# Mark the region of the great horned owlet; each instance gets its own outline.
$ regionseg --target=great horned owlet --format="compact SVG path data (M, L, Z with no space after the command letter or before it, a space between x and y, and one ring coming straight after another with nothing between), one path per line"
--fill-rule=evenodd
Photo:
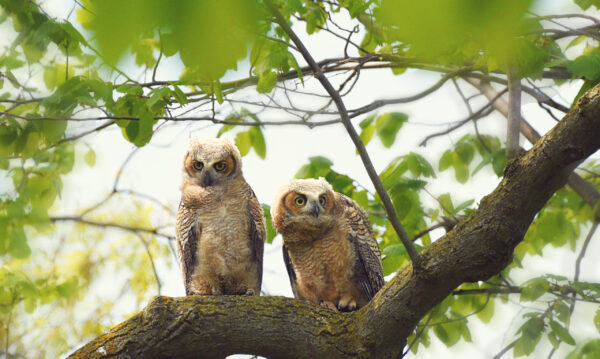
M263 212L252 189L243 178L241 167L241 157L239 151L230 141L221 139L191 140L183 162L182 196L177 215L176 222L177 252L183 275L186 294L215 295L236 294L259 295L261 287L264 240L266 235Z
M374 236L367 214L351 198L333 191L326 179L314 179L292 180L279 191L271 210L275 228L283 236L283 255L293 292L295 297L335 310L344 311L356 310L368 303L384 284L379 248Z

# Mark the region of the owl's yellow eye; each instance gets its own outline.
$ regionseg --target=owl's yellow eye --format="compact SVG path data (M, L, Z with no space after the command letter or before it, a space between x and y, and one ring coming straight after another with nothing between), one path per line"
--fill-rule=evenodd
M319 202L321 206L325 207L325 206L327 202L326 197L324 196L320 196L319 198Z
M294 201L297 206L301 207L305 205L306 204L306 200L304 196L297 196Z
M223 171L227 168L227 164L223 161L222 161L220 162L219 162L214 165L214 169L219 172Z
M203 166L203 163L199 161L193 161L192 165L194 169L198 171L202 170Z

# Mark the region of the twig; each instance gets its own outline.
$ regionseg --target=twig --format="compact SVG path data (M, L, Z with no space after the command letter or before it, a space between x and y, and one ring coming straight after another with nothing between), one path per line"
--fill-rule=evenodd
M600 194L595 187L575 173L572 173L569 177L567 181L570 187L594 209L596 209L595 214L596 220L600 220L600 208L596 207L599 202L600 204ZM527 138L529 142L533 144L540 140L541 136L526 120L522 119L520 122L520 132ZM489 84L476 79L467 77L466 80L468 82L478 89L489 99L493 98L498 94ZM506 117L508 116L509 107L507 102L500 98L493 103L493 107Z
M493 359L499 359L511 349L513 348L517 341L518 340L514 340L500 351L498 354L493 357Z
M478 111L469 116L465 119L452 126L446 130L436 133L429 135L422 140L419 144L419 146L426 146L428 141L433 138L444 135L448 134L461 127L467 123L471 121L475 121L480 118L488 116L493 110L490 103L488 103Z
M59 216L55 217L50 217L50 221L55 222L69 221L74 222L100 227L109 228L115 228L136 233L146 233L158 236L170 240L174 240L176 239L172 236L158 232L158 228L143 228L135 227L114 223L100 222L84 219L78 216Z
M160 47L160 49L158 58L154 66L152 76L152 81L154 82L156 81L156 77L157 69L162 58L163 54L163 40L162 35L159 31Z
M77 135L71 136L73 137L64 138L58 141L57 144L61 144L62 143L76 140L95 132L99 131L110 126L114 124L116 122L110 121L107 122L99 126L94 128L87 131L85 131Z
M419 259L418 254L414 246L400 222L396 214L391 200L376 172L365 148L358 134L352 125L343 101L338 93L333 87L323 73L319 65L315 62L310 53L293 31L287 22L280 13L271 0L265 0L265 3L275 17L276 21L296 45L304 58L313 70L315 72L315 76L333 99L340 114L341 121L358 151L364 166L373 184L383 203L391 223L406 249L413 264L414 268L419 267Z
M579 254L576 260L574 277L574 281L577 282L579 279L581 267L581 263L586 253L589 244L593 235L597 229L600 222L594 221L590 230L583 244ZM576 303L575 298L578 292L574 292L572 295L573 299L569 308L571 315L574 311ZM548 359L551 359L556 351L556 347L553 347L548 356Z
M145 248L147 254L150 262L155 279L157 286L158 294L156 295L161 295L161 284L152 255L148 244L140 234L139 238Z
M414 95L406 97L400 98L383 100L379 100L375 101L370 104L354 109L348 110L352 117L367 113L386 105L399 104L412 102L425 97L430 94L434 92L442 86L445 82L454 77L465 73L471 70L469 68L463 68L458 70L444 74L435 84L423 91Z
M515 157L518 153L520 148L519 145L519 141L521 114L521 81L518 67L514 64L510 64L507 68L509 103L509 110L507 118L507 130L506 155L507 163Z
M416 335L412 342L409 345L404 352L403 351L402 357L406 356L411 349L416 343L420 336L421 336L428 326L433 314L432 310L428 315L427 319L423 326L418 330Z

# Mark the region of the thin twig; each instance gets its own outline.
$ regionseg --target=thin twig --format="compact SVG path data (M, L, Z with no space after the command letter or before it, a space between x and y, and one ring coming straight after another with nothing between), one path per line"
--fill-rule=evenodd
M521 81L518 67L514 64L510 64L507 68L509 103L509 110L507 118L507 130L506 155L507 163L517 155L520 149L519 144L520 125L521 117Z
M50 217L50 221L55 222L71 221L94 226L108 228L115 228L120 229L131 232L138 233L146 233L154 235L170 240L174 240L176 239L172 236L159 232L157 228L143 228L123 225L116 223L100 222L84 219L78 216L58 216L56 217Z
M408 353L416 343L417 341L424 332L428 326L433 314L433 311L430 311L426 320L424 324L417 332L414 339L413 340L402 354L402 357L406 356Z
M585 255L589 244L593 235L597 229L600 222L594 221L590 230L588 234L585 239L579 254L576 260L575 267L574 280L576 283L579 279L581 268L581 264L583 259ZM576 303L575 299L578 292L574 292L572 295L573 299L569 308L571 315L574 311ZM553 347L548 356L548 359L551 359L556 351L556 347Z
M276 19L276 21L296 45L304 58L313 70L315 72L315 76L333 99L340 114L340 118L349 135L358 151L364 166L373 184L383 203L391 223L406 249L413 264L413 267L419 267L419 259L418 254L413 244L399 221L391 200L376 172L361 139L351 123L345 106L339 94L333 87L300 39L296 35L271 0L265 0L265 3Z
M140 240L145 248L145 250L148 256L152 269L155 279L157 286L158 293L157 295L161 296L161 284L160 279L158 275L154 261L154 260L150 251L149 245L140 234L139 236Z
M596 220L600 220L600 208L595 206L600 202L600 194L596 188L577 174L573 172L568 178L567 182L572 189L594 209L596 209L595 214ZM530 143L534 144L541 139L541 135L525 120L521 118L520 125L520 130ZM465 80L478 89L489 99L493 98L498 94L489 84L477 79L467 77ZM493 103L493 107L504 116L508 117L509 107L507 102L500 98Z
M500 351L498 354L493 357L493 359L499 359L511 349L513 348L517 341L518 340L514 340Z

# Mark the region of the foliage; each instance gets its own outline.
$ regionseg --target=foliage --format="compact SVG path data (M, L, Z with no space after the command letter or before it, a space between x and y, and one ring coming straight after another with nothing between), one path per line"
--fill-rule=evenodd
M174 204L119 186L119 180L128 158L117 174L112 189L97 204L68 216L57 216L67 206L60 201L66 178L76 177L75 164L81 158L91 168L99 155L93 145L78 142L108 128L120 128L123 139L142 151L160 128L182 122L220 126L217 136L231 136L244 157L252 151L267 162L270 125L300 125L318 131L320 126L339 124L339 114L326 94L314 89L312 69L304 66L288 35L276 24L262 0L165 1L63 0L77 10L62 20L50 16L44 1L0 0L0 21L4 40L0 54L0 337L0 348L8 356L57 357L104 331L138 309L161 289L160 268L172 266L172 226ZM502 177L506 167L504 136L476 123L490 112L474 111L458 85L475 78L504 86L507 67L516 65L527 89L550 114L561 108L541 91L538 84L582 83L572 103L600 81L598 20L583 25L567 22L570 18L589 19L599 1L574 0L585 12L563 16L538 16L532 12L534 1L459 0L445 1L340 0L336 1L280 0L275 3L283 15L304 38L313 39L325 33L335 33L342 42L337 57L317 59L324 73L335 81L334 73L346 76L335 84L342 97L355 93L357 80L378 68L391 68L389 75L401 78L409 70L442 74L440 86L446 81L454 80L470 115L465 122L475 127L437 153L403 148L401 139L415 114L398 107L384 110L384 106L416 101L438 89L439 85L413 97L377 101L348 110L368 151L387 151L395 157L377 173L393 203L395 212L419 251L472 212L480 198L463 198L453 190L430 193L431 185L449 173L465 193L474 180ZM486 324L498 318L498 308L509 300L525 304L517 328L510 328L510 346L515 357L539 353L545 342L571 358L593 358L600 350L599 339L576 336L570 321L576 302L599 303L600 287L569 273L518 276L532 258L546 256L549 248L570 252L582 247L598 209L570 187L561 188L538 214L514 253L514 261L501 273L485 282L465 283L425 316L407 343L414 354L436 341L450 347L461 341L472 342L472 317ZM334 189L351 197L368 212L382 251L385 275L392 275L410 261L407 252L389 221L378 193L339 169L326 155L309 157L296 173L296 178L325 177ZM578 174L597 191L600 187L600 162L592 159L581 166ZM181 75L170 78L163 76L165 59L181 62ZM268 205L264 204L269 244L276 240ZM99 289L118 274L125 279L112 282L114 293L102 293ZM600 331L600 308L588 320ZM353 24L350 31L337 23L344 15ZM353 36L363 36L359 44Z

